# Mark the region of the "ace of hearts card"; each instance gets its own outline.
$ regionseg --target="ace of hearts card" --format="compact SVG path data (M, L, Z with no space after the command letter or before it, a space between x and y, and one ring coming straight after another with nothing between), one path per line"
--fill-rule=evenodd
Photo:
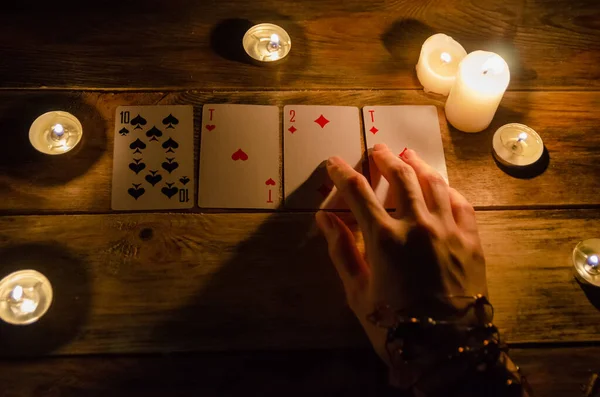
M112 197L111 206L113 210L156 210L193 208L194 202L194 153L193 106L174 105L172 106L121 106L116 109L113 161Z
M276 106L223 104L205 104L203 108L200 153L198 206L202 208L273 209L279 207L281 199L281 150L279 124L279 110Z

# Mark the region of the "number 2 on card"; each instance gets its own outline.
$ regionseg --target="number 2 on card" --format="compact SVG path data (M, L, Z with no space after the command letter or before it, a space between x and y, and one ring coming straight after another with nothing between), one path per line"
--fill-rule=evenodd
M295 122L295 118L296 114L295 110L290 110L290 122Z

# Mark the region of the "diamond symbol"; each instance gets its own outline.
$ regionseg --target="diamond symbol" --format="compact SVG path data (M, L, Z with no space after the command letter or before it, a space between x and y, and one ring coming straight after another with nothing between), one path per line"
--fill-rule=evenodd
M325 125L329 123L329 120L328 120L322 115L321 114L319 118L314 121L322 127L320 128L324 128Z
M369 131L373 133L374 134L375 134L379 131L374 125Z
M288 129L292 134L297 131L297 129L293 126L292 126Z
M327 197L330 193L332 190L332 189L324 184L322 184L317 190L323 197Z

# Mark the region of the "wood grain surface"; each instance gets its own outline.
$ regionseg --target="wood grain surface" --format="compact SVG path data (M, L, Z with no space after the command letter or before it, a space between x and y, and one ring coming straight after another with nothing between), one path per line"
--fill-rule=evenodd
M494 51L506 58L511 70L511 89L600 89L600 15L596 0L496 0L492 1L454 0L410 1L380 0L367 2L360 0L306 2L265 0L248 1L240 0L202 2L147 0L118 1L108 0L84 4L66 0L56 0L52 2L6 3L0 16L0 88L157 89L277 89L388 88L403 89L419 87L414 70L423 40L435 33L442 32L455 37L469 52L480 49ZM274 68L251 65L242 55L241 38L248 27L259 22L276 23L285 28L292 38L292 50L286 62Z
M345 303L340 284L327 256L323 239L316 233L312 214L147 214L0 217L0 251L2 276L15 269L32 267L47 275L54 286L55 304L40 322L27 327L0 325L0 355L25 355L185 351L212 350L356 347L369 345ZM551 211L486 211L477 213L487 259L490 295L496 309L496 322L509 342L600 341L600 297L596 291L583 288L574 279L570 257L572 249L580 239L600 235L599 210L555 210Z
M6 150L0 158L0 211L22 214L50 212L106 212L110 210L110 201L115 110L118 105L191 104L195 106L196 146L199 141L201 106L208 103L238 103L283 105L288 104L318 104L363 106L367 105L432 104L438 106L442 134L450 184L464 194L476 208L491 208L535 206L588 206L600 204L597 188L600 184L600 135L596 132L600 121L600 92L508 92L491 126L480 134L466 134L448 126L443 113L443 103L437 96L429 96L420 91L387 91L309 91L237 92L214 93L202 92L161 93L72 93L8 92L0 93L0 131L6 131L4 145ZM505 173L495 164L491 154L491 142L494 130L508 122L525 123L538 131L543 138L550 157L548 168L540 175L532 179L519 179ZM80 145L72 152L59 156L48 156L37 153L28 142L28 128L36 116L52 109L64 109L76 115L84 126L84 136Z
M156 396L283 396L390 396L386 392L385 368L371 350L357 350L212 353L178 355L118 357L113 356L54 358L31 361L0 361L0 397L76 396L129 396L133 395ZM526 375L537 397L579 397L581 385L587 383L592 373L600 370L600 347L549 348L542 347L531 349L511 349L511 355Z

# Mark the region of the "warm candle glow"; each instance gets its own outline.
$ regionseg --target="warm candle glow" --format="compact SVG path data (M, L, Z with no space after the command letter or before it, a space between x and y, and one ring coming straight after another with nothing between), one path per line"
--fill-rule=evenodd
M589 257L588 255L587 261L588 265L592 267L597 267L599 263L599 259L598 255L590 255Z
M427 39L422 46L419 60L416 66L417 76L425 91L444 95L448 95L452 86L455 82L457 69L460 62L467 54L463 47L457 42L450 37L444 34L435 34Z
M452 57L449 53L445 52L442 52L440 56L441 61L444 63L449 63L452 61Z
M273 62L284 58L289 52L291 48L291 41L289 36L284 29L276 25L265 23L251 27L246 33L243 38L242 44L247 54L254 60L265 62Z
M23 294L23 290L22 286L18 285L13 289L12 294L12 299L15 300L19 300L22 298Z
M35 322L46 313L52 302L53 298L53 293L51 285L48 279L42 274L34 270L22 270L10 274L0 280L0 319L10 324L19 325L26 325Z
M479 132L489 127L510 80L510 74L507 63L498 55L490 52L480 51L474 51L466 56L459 65L455 83L452 88L445 106L447 120L457 129L466 132Z

